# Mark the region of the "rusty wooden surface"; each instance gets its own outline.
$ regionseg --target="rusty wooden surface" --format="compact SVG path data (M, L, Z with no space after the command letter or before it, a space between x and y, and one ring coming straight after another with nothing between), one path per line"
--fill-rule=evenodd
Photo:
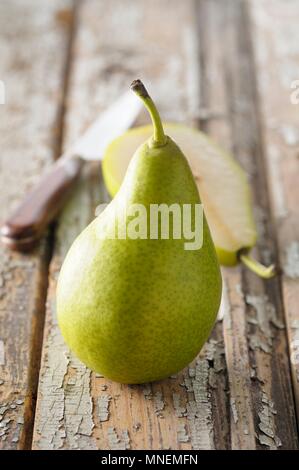
M232 151L249 176L259 234L255 255L266 263L274 261L281 265L281 275L270 281L262 281L241 267L223 269L224 292L220 314L212 335L198 357L188 368L167 380L142 386L127 386L114 383L89 370L70 353L59 332L55 312L55 292L57 277L63 259L74 238L94 216L96 205L108 199L97 164L88 166L62 214L34 253L24 256L13 254L1 247L0 280L0 448L75 449L298 449L296 414L299 410L298 382L299 318L297 306L299 297L299 232L298 199L299 104L290 104L291 82L299 78L299 31L296 23L299 13L299 1L269 0L157 0L133 2L125 0L54 1L50 2L7 0L1 3L0 27L1 78L7 86L7 103L0 106L1 165L1 220L51 161L79 135L93 119L137 77L143 78L152 90L164 118L200 126L224 147ZM147 116L141 115L140 123L147 122Z

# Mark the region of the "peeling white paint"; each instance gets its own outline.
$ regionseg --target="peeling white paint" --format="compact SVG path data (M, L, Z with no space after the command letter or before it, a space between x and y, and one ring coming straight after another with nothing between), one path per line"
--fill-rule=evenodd
M196 374L194 379L192 379L192 383L195 402L194 410L195 412L191 417L187 406L188 415L191 437L192 448L197 450L206 449L214 449L214 440L212 418L212 407L208 388L209 366L207 359L199 359L196 364Z
M65 413L64 392L63 385L69 362L66 352L66 346L58 330L54 329L48 338L48 344L47 351L46 362L41 375L39 389L43 397L42 407L39 411L38 419L36 423L36 431L39 435L39 449L59 449L63 446L65 435L64 424L63 422Z
M43 400L40 404L38 419L36 422L35 432L39 435L38 444L38 448L43 449L56 449L63 448L65 442L67 442L67 447L71 449L77 449L81 448L90 449L95 449L96 445L91 437L94 425L92 418L93 405L90 395L90 371L78 360L70 355L62 338L57 326L53 326L48 342L46 360L40 380L40 392L43 396Z
M257 296L246 294L246 303L254 308L256 314L256 318L249 317L248 322L252 324L257 324L258 328L257 332L250 334L249 343L251 349L259 349L267 353L271 353L273 340L275 334L271 325L279 329L283 329L284 325L277 316L275 308L269 301L268 297L263 295Z
M91 371L75 357L71 356L69 366L69 373L65 379L65 423L66 439L68 443L68 448L73 449L77 448L80 449L93 450L97 448L94 440L92 437L92 431L94 427L93 418L93 402L90 394L91 382Z
M184 424L179 423L178 426L177 435L177 439L179 443L185 443L189 442L190 439L188 433L186 429L186 425Z
M10 436L10 440L12 443L16 443L19 441L20 435L22 429L22 425L24 421L19 421L24 418L18 416L16 420L15 413L11 410L15 410L22 403L8 402L3 402L0 406L0 437L3 442ZM18 426L14 425L15 420ZM23 400L18 400L15 402L19 402Z
M143 394L146 399L151 400L152 398L152 391L151 386L150 384L146 384L142 386Z
M275 423L275 419L274 417L277 413L272 400L270 400L265 392L263 392L262 399L261 409L258 413L259 421L258 427L262 434L259 434L258 438L260 443L267 446L271 449L276 449L282 445L280 438L276 434Z
M217 378L215 370L213 367L211 367L209 373L209 380L208 382L211 389L216 389L217 387Z
M271 348L267 342L255 335L251 334L249 341L249 346L251 350L258 349L259 349L264 352L270 354L271 352Z
M130 449L130 439L129 435L128 430L123 430L119 435L117 432L115 428L116 427L110 427L109 426L107 435L108 439L109 447L112 450L125 450Z
M192 392L193 390L192 381L191 377L185 377L183 383L180 384L181 386L185 388L187 392ZM195 375L194 376L195 378Z
M155 413L159 416L161 416L161 412L163 411L165 407L165 403L164 398L162 394L162 392L158 391L154 393L154 405Z
M206 344L205 349L206 347L206 356L207 360L213 362L213 366L210 367L214 369L215 373L219 373L220 372L224 369L223 358L225 352L223 343L215 340L214 339L210 339Z
M285 251L286 255L285 259L285 263L283 267L284 272L289 278L294 279L298 279L299 277L299 242L295 241L293 241L286 249Z
M177 393L173 393L172 395L173 401L173 405L175 412L176 416L179 418L186 416L186 411L187 413L186 406L182 405L181 400L181 396Z
M233 420L235 424L238 422L238 414L236 405L236 401L235 398L230 397L232 398L230 398L230 403L231 409Z
M108 395L100 395L102 396L98 397L98 411L99 421L101 422L108 421L109 417L109 405L112 397Z

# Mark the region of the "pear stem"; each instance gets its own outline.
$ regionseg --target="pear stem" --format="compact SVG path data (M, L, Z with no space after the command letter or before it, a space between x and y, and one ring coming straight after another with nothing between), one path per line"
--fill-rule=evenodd
M265 279L269 279L271 278L276 274L275 265L273 264L267 267L260 263L249 255L248 253L240 253L239 258L243 264L247 266L249 269L260 277Z
M133 81L130 87L143 102L150 115L154 129L154 133L152 142L152 146L157 147L164 146L167 142L167 137L165 136L161 119L157 109L153 101L149 95L142 81L137 79Z

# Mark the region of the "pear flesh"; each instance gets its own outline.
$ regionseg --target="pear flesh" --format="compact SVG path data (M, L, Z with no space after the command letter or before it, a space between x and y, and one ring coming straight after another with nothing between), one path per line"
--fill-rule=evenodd
M255 245L257 236L253 215L250 190L245 173L232 156L225 152L206 135L198 130L180 124L166 123L164 127L166 133L171 136L184 152L194 175L203 204L220 263L229 266L234 265L238 262L237 253L244 248L249 248ZM123 179L134 149L151 135L151 126L142 126L130 130L116 139L107 147L103 161L103 175L109 193L113 196L117 193Z
M59 275L57 291L57 306L58 322L65 340L73 352L90 368L117 382L134 384L157 380L170 376L185 367L198 353L207 339L214 324L220 302L222 281L217 257L206 219L203 219L203 246L196 250L184 250L185 239L172 237L168 239L114 238L110 236L115 226L126 228L131 220L122 217L122 211L128 214L133 204L142 204L149 212L151 204L179 204L181 208L185 204L200 204L199 193L187 160L176 143L157 129L159 123L153 103L147 95L141 97L149 107L154 123L154 137L139 147L131 160L125 177L117 196L95 220L81 233L70 248Z
M220 264L227 266L235 266L240 260L251 270L261 277L267 279L275 276L275 265L265 267L249 255L249 251L256 244L257 233L253 215L251 193L245 172L229 153L220 148L211 138L201 131L180 124L166 123L164 127L166 132L175 140L186 156L196 181L205 211ZM125 174L129 162L134 149L151 135L151 126L142 126L130 130L114 140L107 148L103 160L103 175L109 193L113 196L117 193Z

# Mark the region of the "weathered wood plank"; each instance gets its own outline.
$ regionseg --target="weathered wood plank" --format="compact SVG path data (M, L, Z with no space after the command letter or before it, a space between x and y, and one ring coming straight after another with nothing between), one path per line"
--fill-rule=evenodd
M54 257L52 263L45 335L33 444L35 449L58 448L105 448L112 449L139 448L183 448L205 449L226 446L227 438L223 436L223 421L228 421L217 408L226 410L228 402L223 375L225 370L223 346L212 338L207 344L197 361L177 376L151 385L129 387L111 382L90 372L70 354L61 337L55 320L55 290L57 274L66 251L76 235L88 222L93 215L95 206L104 198L99 194L100 186L98 180L92 182L88 176L64 212L59 222ZM193 94L197 77L196 65L197 57L193 2L143 1L134 4L134 10L129 1L116 0L112 2L90 1L83 4L79 13L78 33L74 47L76 54L71 77L65 144L71 141L100 110L118 95L120 91L128 86L133 78L141 76L153 91L165 119L186 121L193 111ZM119 31L124 29L127 33L120 36ZM219 397L222 393L222 405Z
M275 225L277 230L277 243L278 255L282 271L281 275L284 311L287 323L289 353L285 347L281 348L281 355L285 356L289 355L293 379L293 389L297 407L297 418L299 418L299 362L298 358L299 336L298 304L299 292L299 218L298 201L299 197L298 184L299 171L298 164L299 134L299 103L291 100L292 84L299 76L299 32L298 28L299 4L293 0L286 2L279 0L272 0L270 9L266 0L252 2L250 11L253 25L252 39L257 71L257 82L260 99L260 112L263 129L263 139L271 202Z
M6 1L0 3L0 79L4 82L6 91L6 103L0 107L1 118L0 123L1 158L0 186L1 190L0 218L2 222L18 201L39 177L42 169L49 164L54 157L59 138L56 127L61 111L65 61L66 57L69 33L69 24L65 21L70 7L69 0L55 0L42 5L35 0L24 2L18 0ZM31 441L43 328L45 298L47 286L48 247L45 239L34 253L25 256L13 253L0 246L0 442L1 449L29 448Z
M97 168L88 172L59 222L54 258L52 262L44 350L34 437L34 448L207 448L297 448L297 442L288 362L285 354L286 342L278 281L262 282L242 269L224 270L226 295L223 306L224 323L218 322L211 338L195 363L174 378L150 385L129 387L111 382L89 371L69 353L61 338L55 319L55 290L57 274L66 251L76 235L92 218L96 204L106 198L97 180ZM199 2L175 2L151 2L151 9L144 0L131 10L128 2L119 0L107 7L107 3L91 1L82 5L78 33L75 44L76 57L71 78L65 144L73 140L91 119L142 71L141 77L155 90L164 118L187 121L198 117L203 125L205 115L217 116L203 127L223 145L232 148L251 178L260 236L259 255L267 263L274 255L273 228L266 216L269 212L254 72L246 12L243 1L203 0ZM200 29L197 38L194 20L197 16ZM119 30L124 28L130 33L119 38ZM224 352L228 366L226 371ZM229 383L229 396L226 389Z
M193 100L197 100L193 110L194 124L209 134L224 147L230 150L230 126L227 118L225 82L224 77L220 72L222 65L222 51L220 45L221 24L223 12L216 1L206 1L194 2L197 25L198 37L197 53L199 62L198 70L200 87L198 97L193 91ZM230 302L227 292L230 272L222 269L223 283L223 295L221 309L218 317L219 319L211 335L212 341L215 341L219 349L226 355L221 358L221 363L214 364L215 375L214 392L212 396L212 400L215 411L213 417L215 425L214 434L219 449L231 448L232 410L230 402L229 389L229 364L234 356L228 357L227 350L228 342L224 343L223 317L227 317L231 308ZM243 447L247 448L244 442Z
M231 410L230 426L231 430L231 445L232 449L277 448L295 448L298 444L295 425L288 359L287 355L282 353L286 347L286 342L278 279L265 283L244 269L224 270L227 292L226 301L223 306L224 317L223 328L229 383ZM201 107L206 108L206 115L212 117L205 121L201 119L201 126L223 145L233 152L249 175L254 195L254 202L259 233L259 255L264 262L269 263L275 251L273 241L276 235L272 226L263 167L263 157L261 148L260 125L255 90L255 74L250 43L249 27L244 1L236 1L202 0L198 5L199 24L203 32L200 41L201 48L199 56L204 68L201 84L202 101Z
M247 341L246 307L242 285L242 276L240 266L233 269L223 269L224 291L222 306L223 324L219 336L223 336L228 377L227 390L229 394L230 413L227 425L224 419L223 410L221 417L223 424L229 427L229 446L233 449L255 449L254 407L251 395L251 373ZM226 31L234 34L237 27L236 21L227 17L227 2L220 2L216 0L205 0L200 2L197 12L200 35L200 57L204 69L201 75L201 93L200 108L206 110L207 119L199 118L201 128L207 132L222 146L229 151L233 151L232 128L230 120L228 102L228 93L224 63L229 50L226 36L224 42L224 25L226 25Z
M288 357L284 352L287 346L280 292L279 277L269 281L263 281L245 269L242 278L243 291L247 305L246 311L250 365L254 369L252 385L252 400L255 405L255 424L259 448L297 448L298 444ZM275 259L275 231L272 220L267 190L267 183L264 167L264 159L257 98L254 66L251 47L248 16L245 2L228 0L227 5L227 15L223 30L226 58L224 65L227 81L227 85L234 152L248 173L253 191L253 199L258 227L259 238L257 250L259 258L266 264ZM233 22L237 26L234 28L229 27Z

